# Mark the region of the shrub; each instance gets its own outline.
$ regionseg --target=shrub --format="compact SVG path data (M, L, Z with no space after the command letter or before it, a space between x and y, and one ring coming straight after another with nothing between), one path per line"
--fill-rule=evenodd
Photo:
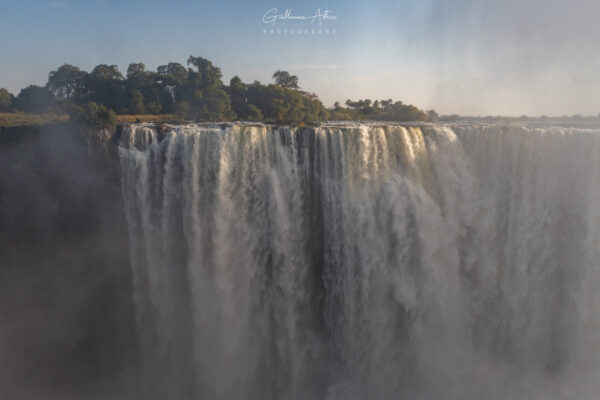
M20 111L32 113L44 113L50 106L54 105L55 98L47 88L34 85L31 85L21 90L14 102L14 107Z
M247 107L248 111L248 121L261 121L265 118L264 117L260 109L257 107L251 104L250 103Z
M71 119L81 123L89 127L92 127L98 129L104 129L115 125L117 121L117 116L113 110L103 105L99 105L93 102L89 102L82 107L74 108L70 116Z
M0 112L10 111L12 107L13 99L13 97L11 93L7 90L3 88L0 88Z

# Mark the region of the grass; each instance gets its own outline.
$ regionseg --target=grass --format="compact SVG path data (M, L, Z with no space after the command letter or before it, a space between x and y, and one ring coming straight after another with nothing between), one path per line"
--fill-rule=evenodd
M68 116L63 114L32 114L17 112L11 113L0 113L0 127L10 127L34 125L39 125L60 122L68 121Z
M38 125L60 122L64 122L70 120L66 114L33 114L17 112L4 113L0 112L0 128L7 127L12 127ZM176 119L173 115L169 114L153 115L118 115L117 124L146 122L165 123L176 121Z
M117 124L132 123L149 122L162 123L167 123L176 120L174 116L170 114L161 114L157 115L147 114L143 114L139 115L118 115Z

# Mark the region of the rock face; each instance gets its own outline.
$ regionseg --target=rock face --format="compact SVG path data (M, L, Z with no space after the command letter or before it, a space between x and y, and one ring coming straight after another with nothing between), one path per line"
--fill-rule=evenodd
M132 303L127 231L123 210L115 149L97 136L69 123L38 127L5 128L0 134L0 316L2 320L0 331L0 398L58 399L73 398L136 398L138 358ZM111 135L105 132L104 139Z

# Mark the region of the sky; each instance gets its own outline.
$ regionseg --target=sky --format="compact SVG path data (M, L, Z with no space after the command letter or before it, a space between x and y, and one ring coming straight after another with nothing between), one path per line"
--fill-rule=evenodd
M294 1L290 0L170 0L0 0L0 85L15 94L29 84L45 85L49 72L65 62L89 71L97 64L116 64L124 73L131 62L143 62L149 70L170 62L185 63L190 55L205 57L222 69L224 83L236 74L245 82L271 82L273 72L282 69L297 75L303 89L317 94L327 106L350 99L394 99L443 114L482 115L597 115L600 111L600 2L593 0L321 0ZM280 15L290 8L292 16L310 17L326 10L336 19L305 21L279 19L274 26L264 22L265 13L275 8ZM289 34L291 29L309 29L309 34Z

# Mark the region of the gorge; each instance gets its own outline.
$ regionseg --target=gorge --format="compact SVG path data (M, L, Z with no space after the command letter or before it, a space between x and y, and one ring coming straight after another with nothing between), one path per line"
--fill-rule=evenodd
M4 190L0 242L8 249L2 267L5 303L2 314L9 322L48 307L51 311L42 323L57 327L48 364L58 366L60 377L31 375L34 365L23 365L18 383L45 382L46 398L89 397L86 391L111 386L111 398L176 399L542 399L593 398L598 389L600 358L600 128L535 123L325 123L311 128L242 123L173 125L131 124L114 133L110 144L93 147L88 137L55 129L50 136L42 133L29 140L39 152L27 152L22 144L4 143L0 189ZM0 345L16 357L36 359L30 349L47 347L46 328L36 324L13 323L14 333L0 335ZM96 331L103 330L74 349L65 344ZM67 318L75 309L94 315L88 320ZM29 231L10 235L25 217ZM28 212L43 201L44 207L35 218ZM45 278L31 278L47 263ZM0 368L9 370L10 358L1 358ZM74 389L72 381L97 382ZM27 253L45 243L45 251ZM57 182L49 185L48 174Z

